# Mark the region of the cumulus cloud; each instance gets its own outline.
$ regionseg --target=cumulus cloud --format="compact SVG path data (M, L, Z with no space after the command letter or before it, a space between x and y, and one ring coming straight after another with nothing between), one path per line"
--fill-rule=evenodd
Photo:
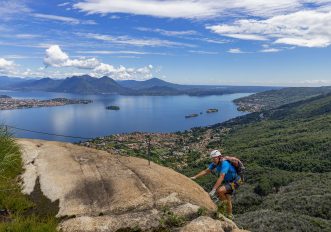
M328 47L331 43L331 11L327 12L311 11L301 11L285 15L278 15L265 20L247 19L238 20L231 24L223 24L211 26L207 26L208 29L220 35L230 37L242 39L261 40L270 40L278 44L285 44L306 47Z
M92 76L98 77L103 76L109 76L115 79L119 80L140 79L147 79L152 77L153 75L153 66L149 65L145 67L134 69L136 68L127 68L123 66L122 65L117 68L111 65L103 63L100 64L100 65L93 70L90 74Z
M14 62L9 60L3 59L5 58L0 58L0 73L7 74L11 72L14 68L16 66Z
M98 66L101 63L95 58L83 59L77 60L79 59L70 59L68 55L64 52L63 52L59 46L60 45L51 45L46 51L44 59L44 63L46 66L61 67L74 67L82 69L92 69Z
M46 50L44 59L44 63L46 66L50 66L58 68L65 67L69 67L81 69L88 69L90 70L88 74L95 77L109 76L115 79L119 79L123 80L128 79L144 79L149 78L153 76L153 66L149 65L145 67L139 68L127 68L123 66L115 67L112 65L101 62L95 58L83 59L70 59L67 53L62 51L59 45L52 45Z
M138 15L145 15L157 17L180 18L206 18L217 17L232 14L238 14L238 13L256 16L268 16L283 12L292 12L303 6L307 2L318 4L323 4L323 1L315 0L266 0L262 1L254 0L224 0L220 1L210 0L141 0L123 0L119 1L99 0L82 0L73 5L74 8L92 14L122 13L126 13Z

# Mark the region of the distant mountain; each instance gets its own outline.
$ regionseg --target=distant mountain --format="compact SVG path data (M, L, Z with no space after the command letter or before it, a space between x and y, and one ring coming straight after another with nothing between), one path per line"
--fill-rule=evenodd
M175 84L168 82L162 80L157 78L153 78L148 80L143 81L127 80L122 81L118 81L119 84L124 87L136 90L149 89L156 87L169 87L177 90L182 89L184 85Z
M283 87L276 87L254 86L227 86L205 85L183 85L167 82L157 78L154 78L144 81L127 80L123 81L116 81L121 85L128 88L132 89L137 90L136 94L149 95L174 95L185 94L193 96L221 95L225 94L240 93L252 93L265 91L272 90L277 90Z
M15 77L0 76L0 89L6 89L13 85L14 85L25 82L28 80L26 79Z
M101 78L96 78L86 75L82 76L75 76L67 78L60 83L57 87L52 89L52 91L57 92L65 92L85 94L126 94L130 92L130 90L121 86L112 79L105 76Z
M60 80L58 79L44 78L37 80L22 81L18 82L12 81L10 85L9 84L5 86L4 85L5 89L25 91L36 91L58 92L62 92L82 94L130 94L131 90L121 86L111 78L105 76L101 78L95 78L88 75L84 75L82 76L75 76Z
M167 82L157 78L153 78L145 81L136 81L132 80L122 81L116 81L109 77L105 76L101 78L95 78L88 75L84 75L80 76L75 76L64 79L58 79L44 78L37 80L11 79L7 77L2 77L3 83L0 87L2 89L24 91L37 91L60 92L84 94L110 94L133 95L179 95L183 94L195 96L214 95L219 95L235 93L252 93L276 89L280 89L280 87L267 87L245 86L223 86L201 85L183 85Z
M36 91L50 91L58 86L62 81L63 80L56 80L49 78L42 78L44 79L35 80L31 80L23 82L18 83L14 85L11 85L11 88L15 90L32 91L32 90Z

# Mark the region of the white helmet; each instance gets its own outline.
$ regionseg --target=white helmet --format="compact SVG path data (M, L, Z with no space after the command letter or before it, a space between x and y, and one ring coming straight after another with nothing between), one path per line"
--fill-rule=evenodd
M220 151L216 150L213 150L210 154L210 158L212 158L222 156Z

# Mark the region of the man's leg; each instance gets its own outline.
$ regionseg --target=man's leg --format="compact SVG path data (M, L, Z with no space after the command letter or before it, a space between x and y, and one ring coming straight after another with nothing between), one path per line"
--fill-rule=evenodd
M232 202L231 195L230 194L226 194L227 204L227 213L229 217L231 215L232 218Z
M228 195L229 191L230 190L227 190L226 186L221 186L217 191L219 197L226 206L226 208L228 216L232 217L232 201L231 196L229 193Z
M221 186L217 191L217 193L219 197L223 202L227 200L226 195L227 190L226 190L225 186Z
M225 186L221 186L218 190L217 192L219 197L221 200L226 206L227 214L232 214L232 209L231 196L229 199L228 196L230 194L227 194L227 190Z

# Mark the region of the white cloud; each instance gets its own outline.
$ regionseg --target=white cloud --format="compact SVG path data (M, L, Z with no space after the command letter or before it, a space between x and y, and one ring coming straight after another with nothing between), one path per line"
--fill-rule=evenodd
M152 77L153 73L153 66L149 65L145 67L139 68L127 68L121 65L117 68L112 65L101 62L95 58L83 59L71 59L66 53L62 51L59 45L51 45L46 51L44 59L44 64L48 66L57 67L55 68L68 67L82 69L90 69L89 74L95 77L109 76L115 79L144 79Z
M69 56L61 50L61 48L57 45L51 45L46 51L45 57L44 60L44 64L48 66L61 67L65 66L65 65L69 59Z
M326 38L319 37L321 38L315 37L317 38L306 38L308 39L302 38L281 38L276 40L275 43L282 44L294 45L298 46L307 47L326 47L330 45L331 43L331 37L329 38L324 37Z
M16 34L15 37L21 39L30 39L37 38L41 37L41 35L31 34Z
M109 55L123 54L134 55L170 55L167 53L160 53L154 52L136 51L125 50L119 51L101 50L98 50L94 51L78 51L75 53L84 54L92 54Z
M81 10L90 14L124 13L139 15L145 15L157 17L180 18L206 18L232 15L243 14L255 16L269 16L281 13L293 12L304 5L308 1L300 0L266 0L262 1L256 0L224 0L220 1L210 0L141 0L123 0L119 1L99 0L83 0L73 5L75 9ZM321 4L324 2L318 1L314 1L315 4Z
M228 53L238 54L247 53L240 50L242 49L239 48L232 48L228 50Z
M1 1L0 2L0 16L1 14L0 20L7 20L16 19L27 13L31 12L31 10L25 3L25 1L19 0L3 0Z
M5 58L0 58L0 73L6 74L11 72L15 67L16 66L14 62L9 60L3 59Z
M51 45L46 51L44 59L44 63L46 66L61 67L74 67L82 69L92 69L98 66L100 63L96 58L84 59L79 59L81 60L75 59L70 59L68 55L64 52L61 49L58 45Z
M241 39L264 40L268 39L273 41L275 43L292 45L306 47L325 47L331 45L331 11L327 12L309 11L299 11L291 14L275 16L264 20L248 19L238 20L231 24L224 24L211 26L207 26L207 28L218 34L223 36L234 37Z
M60 16L56 15L43 14L37 13L33 13L32 16L43 19L48 20L58 21L70 24L80 24L95 25L96 23L95 21L91 20L80 20L75 18L69 17Z
M119 44L135 46L142 47L195 47L194 45L183 43L166 40L158 39L142 39L132 38L128 36L115 36L99 34L89 33L83 34L85 33L76 33L77 35L92 39L93 39L110 42L112 43Z
M218 52L208 51L196 50L189 50L190 53L198 54L205 55L216 55L220 53Z
M158 33L162 35L169 36L179 36L192 35L196 35L198 34L197 31L192 30L174 31L167 30L156 28L154 29L152 28L138 27L137 30L147 32L153 32Z
M204 38L200 38L202 39L197 39L199 40L210 43L221 44L229 43L231 41L225 40L216 39Z
M60 7L66 6L70 4L70 2L66 2L58 4L59 8Z
M111 17L110 15L110 19L114 19L112 20L116 19L120 19L121 17L116 15L112 15Z
M18 59L39 59L43 57L38 56L32 56L22 55L16 54L18 55L12 54L14 55L5 55L4 58L7 59L15 59L13 60Z
M244 40L253 40L264 41L268 39L262 36L251 34L227 34L226 36L239 39Z
M281 49L273 48L267 48L260 50L260 52L265 53L273 53L281 51Z
M149 65L145 67L135 69L133 68L127 68L123 66L122 65L117 68L111 65L103 63L100 64L100 65L93 70L90 74L92 76L98 77L105 76L109 76L117 80L142 79L140 80L151 78L153 75L153 66Z

